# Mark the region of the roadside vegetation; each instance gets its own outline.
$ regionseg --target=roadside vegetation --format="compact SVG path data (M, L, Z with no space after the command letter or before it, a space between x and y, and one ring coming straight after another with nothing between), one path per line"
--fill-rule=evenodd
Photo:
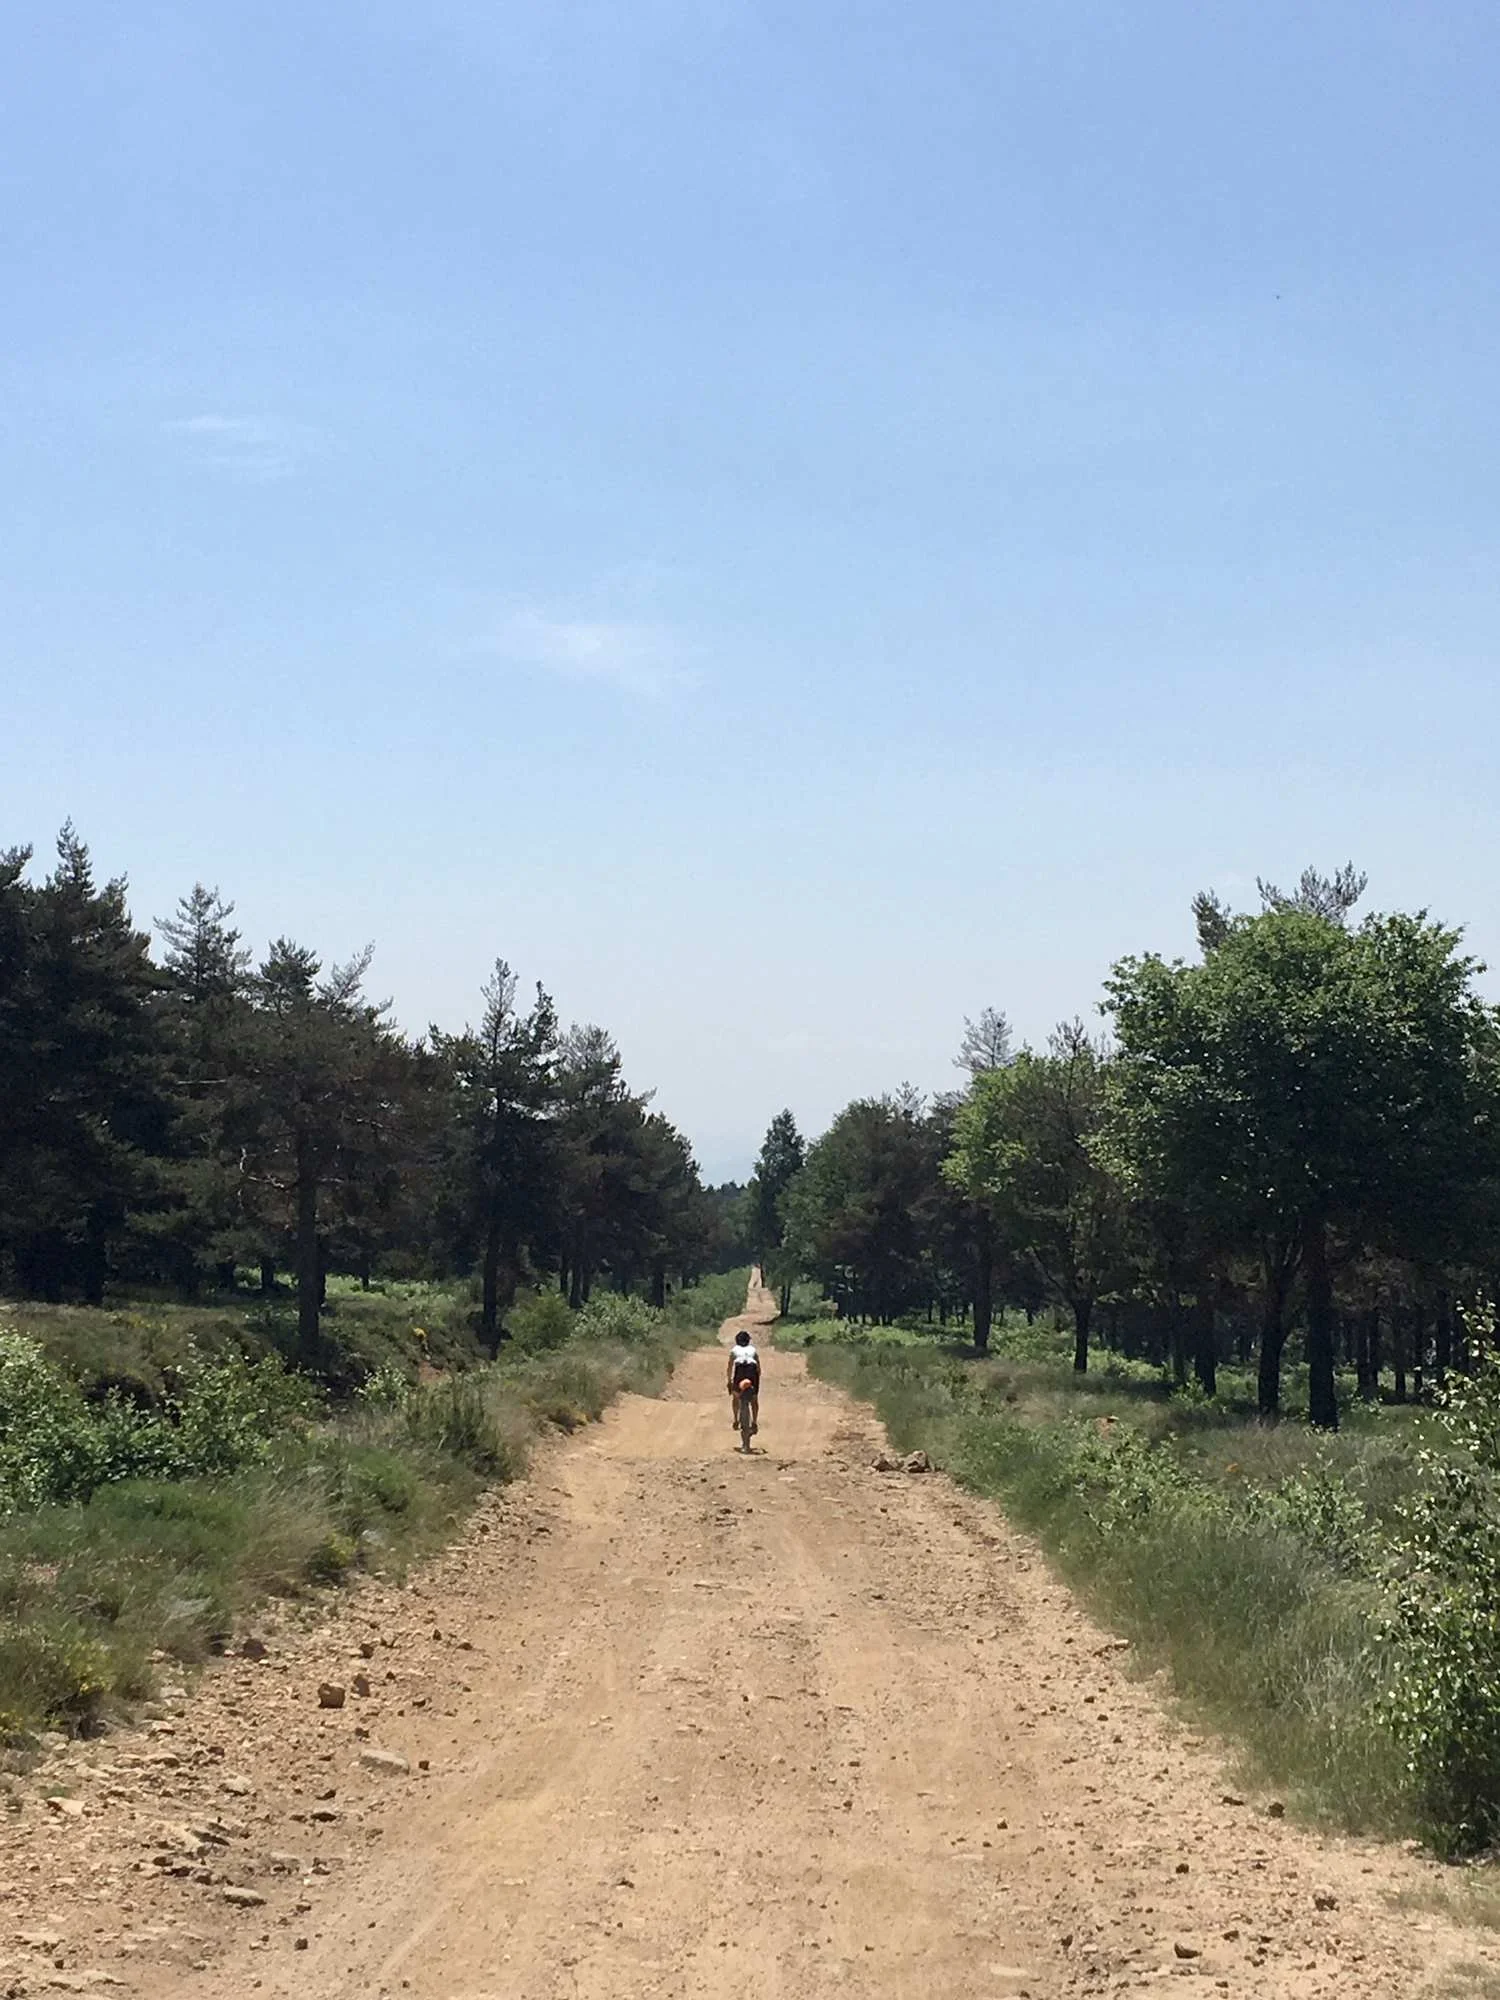
M1256 1421L1253 1376L1228 1370L1213 1401L1148 1364L1112 1358L1084 1377L1072 1370L1069 1331L1018 1315L999 1324L988 1358L916 1324L857 1330L827 1320L803 1328L814 1372L874 1404L899 1450L918 1449L1033 1533L1097 1614L1130 1638L1147 1668L1164 1668L1193 1711L1245 1748L1253 1772L1306 1812L1356 1830L1420 1834L1449 1856L1490 1847L1497 1831L1495 1632L1500 1375L1489 1362L1439 1408L1361 1409L1339 1433Z
M620 1388L657 1386L690 1329L710 1329L745 1297L740 1189L705 1187L687 1139L626 1079L622 1052L598 1023L564 1025L549 994L497 959L466 1028L407 1034L366 991L369 951L341 965L284 936L256 956L234 928L232 904L199 883L150 932L135 923L123 878L100 882L87 847L69 824L44 871L24 846L0 851L0 1738L51 1725L90 1730L151 1684L153 1655L192 1660L220 1645L264 1595L316 1592L359 1568L399 1566L443 1534L484 1481L513 1476L538 1433L591 1420Z
M823 1372L875 1401L902 1445L922 1446L1033 1529L1065 1570L1201 1710L1247 1744L1275 1783L1350 1825L1418 1828L1445 1854L1488 1852L1500 1841L1500 1375L1490 1303L1500 1289L1500 1013L1483 995L1459 931L1420 912L1353 916L1366 881L1349 866L1327 876L1308 869L1290 894L1261 882L1259 910L1238 915L1207 891L1193 901L1198 953L1191 961L1145 952L1118 961L1104 985L1100 1031L1064 1021L1040 1048L1017 1047L998 1007L968 1021L955 1059L962 1087L929 1099L909 1087L851 1103L809 1144L784 1112L770 1126L748 1195L752 1240ZM798 1298L800 1281L817 1285L821 1307Z
M21 1752L40 1728L96 1731L123 1705L149 1694L163 1659L190 1663L221 1649L267 1597L307 1599L361 1570L395 1572L445 1537L484 1484L517 1476L538 1436L596 1420L619 1391L656 1392L680 1353L744 1301L744 1270L675 1294L670 1317L632 1296L599 1292L577 1312L552 1288L517 1300L514 1334L501 1359L443 1373L433 1368L430 1322L462 1323L462 1299L403 1287L377 1317L362 1297L350 1351L360 1386L345 1395L290 1367L277 1348L285 1329L252 1314L166 1306L88 1317L88 1310L0 1308L0 1737Z

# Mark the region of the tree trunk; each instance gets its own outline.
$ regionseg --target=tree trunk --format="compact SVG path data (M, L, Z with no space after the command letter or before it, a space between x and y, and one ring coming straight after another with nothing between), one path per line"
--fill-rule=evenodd
M1253 1323L1251 1315L1242 1304L1236 1309L1236 1322L1235 1329L1237 1362L1243 1370L1249 1366L1254 1345Z
M991 1340L993 1311L993 1246L988 1220L981 1224L977 1248L973 1315L974 1349L980 1355L988 1354Z
M1267 1289L1261 1331L1258 1364L1258 1411L1262 1421L1273 1422L1279 1418L1281 1360L1286 1336L1285 1321L1284 1288L1276 1283Z
M1174 1290L1167 1310L1168 1324L1168 1351L1173 1381L1178 1388L1186 1384L1188 1370L1188 1338L1187 1313L1180 1296Z
M1215 1318L1212 1297L1204 1293L1199 1296L1193 1315L1193 1364L1195 1376L1204 1394L1211 1397L1216 1395L1216 1369L1217 1363Z
M498 1221L486 1225L482 1253L481 1276L481 1332L492 1355L498 1351L499 1271L502 1242L502 1233Z
M1075 1333L1073 1365L1074 1373L1086 1373L1088 1366L1089 1336L1094 1300L1090 1297L1074 1300L1072 1307Z
M1407 1313L1405 1307L1397 1306L1392 1309L1391 1320L1393 1373L1394 1381L1393 1400L1398 1404L1405 1404L1408 1398L1407 1371Z
M1357 1359L1358 1393L1363 1401L1378 1401L1381 1360L1381 1311L1377 1305L1368 1309L1361 1317L1359 1326Z
M1435 1334L1435 1371L1438 1385L1442 1386L1453 1363L1453 1316L1450 1295L1445 1289L1438 1292Z
M790 1281L781 1284L779 1296L779 1311L781 1318L789 1314L792 1296L792 1285Z
M276 1267L273 1259L263 1257L260 1261L259 1289L262 1295L269 1296L274 1292L276 1281Z
M318 1231L318 1182L313 1168L310 1150L299 1138L296 1192L296 1260L299 1349L304 1360L315 1359L319 1344L322 1276L321 1248Z
M652 1267L650 1304L659 1310L666 1306L666 1269L664 1260L657 1258Z
M1319 1218L1308 1231L1305 1254L1308 1317L1307 1354L1309 1373L1309 1420L1316 1429L1337 1430L1339 1422L1335 1362L1335 1313L1332 1286L1328 1265L1326 1224Z

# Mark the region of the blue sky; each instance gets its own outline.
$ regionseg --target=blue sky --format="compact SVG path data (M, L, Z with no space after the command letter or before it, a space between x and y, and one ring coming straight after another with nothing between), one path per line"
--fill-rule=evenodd
M739 0L216 2L25 0L10 11L0 94L0 842L47 842L68 813L149 920L199 877L233 896L253 942L285 931L338 957L376 940L375 983L409 1028L463 1021L495 954L548 983L566 1017L601 1019L714 1175L742 1171L783 1102L815 1131L847 1097L901 1082L946 1087L963 1015L999 1004L1030 1037L1091 1004L1120 952L1190 947L1189 897L1356 858L1381 906L1431 906L1495 958L1500 481L1495 382L1500 21L1492 5L1200 0L851 0L835 9Z

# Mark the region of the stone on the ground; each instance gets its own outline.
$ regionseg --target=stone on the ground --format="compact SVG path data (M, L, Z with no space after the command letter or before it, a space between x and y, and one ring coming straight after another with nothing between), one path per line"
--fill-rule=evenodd
M319 1685L317 1693L320 1707L327 1709L340 1709L345 1705L346 1691L341 1684L325 1682Z
M930 1458L924 1450L916 1450L906 1456L901 1467L906 1473L926 1473L932 1469Z

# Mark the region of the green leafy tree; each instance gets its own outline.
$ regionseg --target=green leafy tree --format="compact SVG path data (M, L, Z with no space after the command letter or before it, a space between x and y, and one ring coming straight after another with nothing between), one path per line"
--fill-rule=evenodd
M1305 1285L1311 1417L1319 1426L1336 1426L1334 1262L1339 1245L1392 1241L1465 1196L1489 1171L1495 1019L1471 988L1476 964L1458 953L1458 935L1419 916L1372 917L1352 933L1324 912L1273 906L1259 916L1234 918L1200 966L1146 957L1122 960L1107 985L1119 1043L1108 1151L1140 1197L1169 1204L1205 1239L1255 1257L1261 1278L1259 1403L1267 1417L1279 1410L1281 1365L1294 1289L1300 1276Z
M955 1117L952 1149L943 1167L947 1179L969 1201L984 1208L1001 1239L1034 1264L1051 1294L1072 1312L1075 1334L1074 1368L1086 1371L1095 1304L1120 1267L1123 1251L1123 1207L1119 1187L1098 1156L1096 1141L1103 1120L1108 1058L1077 1022L1058 1028L1043 1055L1026 1049L1007 1066L980 1070Z
M786 1247L799 1268L821 1283L843 1313L888 1322L930 1296L930 1268L925 1213L939 1178L933 1129L921 1098L908 1087L892 1096L854 1101L839 1114L826 1134L809 1149L804 1167L789 1185L785 1197Z
M972 1154L955 1150L956 1129L949 1118L949 1128L942 1134L945 1182L959 1205L953 1219L957 1254L961 1259L967 1250L972 1270L972 1307L974 1343L977 1353L988 1353L993 1323L994 1282L998 1245L995 1205L983 1173ZM999 1009L986 1007L975 1020L967 1017L955 1065L969 1077L970 1087L987 1074L1007 1067L1014 1059L1013 1039L1008 1019Z

